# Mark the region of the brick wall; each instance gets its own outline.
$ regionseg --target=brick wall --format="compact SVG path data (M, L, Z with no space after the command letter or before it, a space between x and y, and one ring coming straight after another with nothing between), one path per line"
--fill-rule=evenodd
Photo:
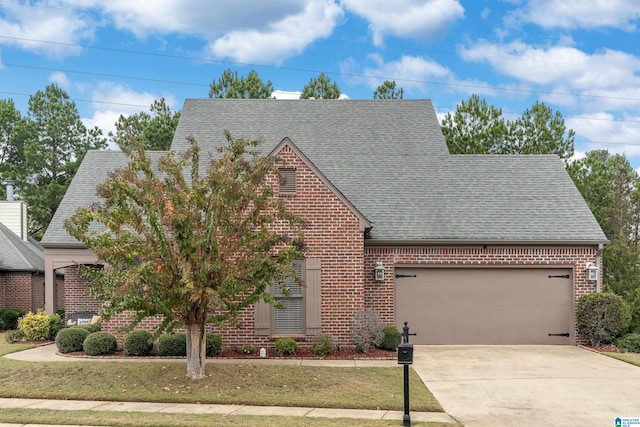
M587 282L585 269L588 262L596 262L597 247L503 247L410 247L406 248L390 247L365 247L365 300L367 306L379 311L383 322L392 324L395 320L393 297L394 293L394 265L416 265L479 266L534 266L538 265L574 267L574 295L576 302L580 296L594 292L596 288L595 282ZM383 262L386 272L384 282L375 282L372 273L377 261Z
M0 308L18 308L24 310L25 312L32 311L32 273L28 272L2 272L0 275Z
M75 313L98 312L101 306L100 301L90 297L86 294L87 284L87 279L82 276L78 271L77 267L72 265L65 268L63 300L64 304L58 307L65 307L65 315L69 316ZM60 293L58 293L58 300L60 300Z

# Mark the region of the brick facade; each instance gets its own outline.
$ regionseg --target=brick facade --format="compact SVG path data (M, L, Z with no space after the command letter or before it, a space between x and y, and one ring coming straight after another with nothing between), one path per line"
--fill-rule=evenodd
M543 265L548 266L565 266L574 268L574 298L596 291L594 283L586 281L585 270L587 262L596 262L596 247L521 246L459 247L387 247L365 246L364 234L357 214L335 194L327 184L286 144L278 154L283 162L282 167L296 170L296 190L294 195L284 194L289 210L306 220L305 235L306 257L320 259L321 265L321 318L322 332L331 336L335 342L345 346L351 344L351 320L355 312L366 307L374 308L379 312L384 323L394 323L394 266L437 265L462 266L504 266L511 267ZM258 346L272 347L274 338L254 335L254 309L248 309L239 314L240 327L218 329L211 327L210 331L220 333L226 346L240 345L249 343ZM67 312L87 312L100 310L100 302L85 296L85 283L75 267L67 267L65 279L65 293ZM109 322L103 322L103 329L113 332L129 323L129 312L114 316ZM382 262L388 273L384 282L374 282L373 273L376 262ZM138 327L151 329L158 325L159 319L146 319ZM269 184L277 188L277 177L270 177ZM304 344L308 337L295 337Z
M34 312L39 308L44 308L45 301L44 298L44 273L20 272L0 272L0 308L18 308L27 312L31 311ZM63 281L61 277L56 277L56 285L59 290L58 297L58 303L60 307L64 307L64 292L62 292Z

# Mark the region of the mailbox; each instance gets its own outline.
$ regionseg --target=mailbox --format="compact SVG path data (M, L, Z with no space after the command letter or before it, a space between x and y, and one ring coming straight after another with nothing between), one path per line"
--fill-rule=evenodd
M412 365L413 361L413 345L406 343L401 343L398 347L398 364L403 365Z

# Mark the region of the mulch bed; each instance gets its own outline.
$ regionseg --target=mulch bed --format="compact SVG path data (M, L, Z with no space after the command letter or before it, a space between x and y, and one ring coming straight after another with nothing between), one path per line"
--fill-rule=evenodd
M597 347L595 347L588 345L581 345L580 347L584 348L591 351L599 353L621 353L621 350L617 348L614 344L608 344L610 345L605 345Z
M324 356L320 356L316 354L309 348L300 348L293 356L283 357L276 356L274 349L268 349L266 359L290 359L335 360L397 360L397 352L377 349L373 349L366 353L360 353L354 348L345 348L335 349L331 354ZM246 354L231 348L226 348L221 355L214 357L208 357L207 360L226 359L262 359L258 354ZM80 358L101 358L116 359L139 358L135 357L126 356L123 351L118 351L114 354L99 356L87 356L84 352L56 353L61 356ZM149 358L174 359L184 359L184 357L156 356L146 356Z

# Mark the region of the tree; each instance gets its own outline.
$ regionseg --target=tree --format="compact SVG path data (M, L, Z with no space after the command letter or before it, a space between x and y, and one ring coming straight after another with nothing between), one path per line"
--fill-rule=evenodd
M263 82L255 70L251 70L246 77L239 77L237 72L232 72L231 69L226 69L216 83L214 80L210 85L209 98L229 98L252 99L268 99L272 97L273 87L271 81Z
M377 87L373 94L373 99L377 100L392 99L403 99L403 88L396 89L396 82L387 80Z
M30 235L40 239L54 215L86 152L91 149L97 149L106 147L106 142L97 126L89 131L83 124L74 102L70 101L66 92L53 83L29 98L28 115L15 130L19 137L14 140L14 145L20 159L18 164L13 165L11 174L15 179L18 197L30 205Z
M291 262L301 256L303 240L301 219L287 211L283 200L273 196L272 186L264 184L277 180L277 158L257 156L253 149L259 142L234 139L227 134L228 143L219 156L209 162L206 174L201 176L199 169L200 149L194 140L186 152L179 156L171 152L158 160L157 170L140 142L133 142L132 148L124 150L130 161L127 167L112 174L97 190L103 200L101 204L81 209L65 223L65 228L105 264L102 269L80 268L91 282L90 294L107 303L103 309L105 317L127 310L135 311L132 327L146 317L162 316L164 320L155 333L167 331L180 324L185 325L187 338L187 377L195 379L204 377L205 344L205 325L210 322L221 326L225 321L235 325L239 311L260 300L278 304L267 292L268 286L296 276ZM96 223L104 228L96 231Z
M513 121L507 121L502 116L502 110L493 106L489 106L485 100L474 94L467 102L463 101L456 109L455 113L446 115L442 123L442 130L451 154L556 154L566 162L574 155L574 130L567 130L561 113L553 111L543 103L536 102L530 109L525 110L522 116Z
M574 137L575 133L572 129L567 130L561 113L557 111L553 113L552 109L543 103L537 102L529 109L525 110L521 117L510 123L510 154L556 154L566 162L574 155Z
M502 117L502 110L493 106L489 106L485 100L474 94L468 101L461 101L454 114L448 113L444 118L442 124L442 131L451 154L504 154L508 131L507 125Z
M172 112L165 99L163 98L154 101L150 108L150 113L142 112L128 116L121 115L116 123L116 133L109 132L109 136L121 149L132 140L141 140L146 150L155 150L166 151L170 149L171 144L180 116L180 111Z
M23 161L22 150L19 150L19 142L18 131L23 120L19 111L15 108L15 104L13 100L0 100L0 182L6 179L16 179L12 170L15 166ZM0 186L0 199L4 200L6 196L4 185Z
M584 158L572 162L567 165L567 171L590 208L609 240L614 241L621 236L630 243L637 244L640 224L640 195L638 189L638 183L639 177L624 155L616 154L612 155L606 150L595 150L587 153Z
M330 78L321 73L317 78L312 78L307 85L304 86L301 94L300 99L339 99L341 92L336 82L332 83Z

